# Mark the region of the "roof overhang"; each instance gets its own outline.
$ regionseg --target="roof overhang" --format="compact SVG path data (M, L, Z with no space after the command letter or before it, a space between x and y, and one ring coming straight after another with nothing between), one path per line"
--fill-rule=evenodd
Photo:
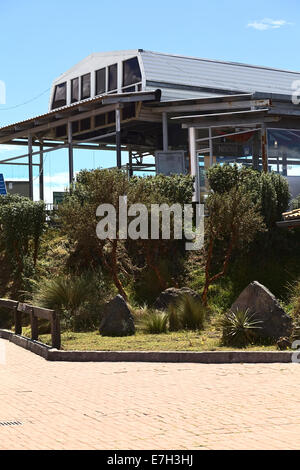
M155 90L151 91L103 95L92 99L88 99L75 104L56 109L44 114L0 128L0 144L11 144L15 145L17 139L23 139L27 142L29 134L34 137L43 134L43 138L47 140L47 131L73 122L91 117L115 110L117 106L124 106L131 103L156 102L160 101L161 95L161 90ZM50 141L53 138L49 137Z

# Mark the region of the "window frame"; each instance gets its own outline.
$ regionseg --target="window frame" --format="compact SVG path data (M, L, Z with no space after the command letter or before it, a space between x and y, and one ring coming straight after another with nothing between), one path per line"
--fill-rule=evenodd
M139 60L137 56L127 59L122 61L122 91L125 90L130 87L135 87L135 90L137 90L137 85L141 84L142 82L142 72ZM125 85L125 64L134 60L135 60L138 66L140 74L140 80L132 83L128 84Z
M83 100L91 98L91 72L88 72L88 73L81 75L80 80L80 100ZM84 79L85 77L89 77L89 95L84 97L83 94L83 85Z
M55 85L53 97L52 102L52 106L51 108L52 110L57 109L61 107L63 107L67 105L67 81ZM56 100L56 94L58 87L63 87L64 85L65 98L62 100ZM57 102L58 101L62 101L66 104L62 104L58 106L54 106L55 102Z
M107 81L107 67L103 67L95 71L95 96L102 95L100 94L105 94L107 91L108 84ZM98 83L97 76L98 72L104 72L104 91L100 92L98 92Z
M70 84L70 89L71 87L70 94L70 102L71 104L76 103L80 101L80 81L79 77L78 77L71 79ZM73 94L73 84L76 80L77 82L77 99L74 99Z
M118 76L119 70L118 63L115 63L107 66L108 74L107 92L107 93L118 92ZM110 69L114 67L115 69L116 67L116 87L114 88L110 88Z

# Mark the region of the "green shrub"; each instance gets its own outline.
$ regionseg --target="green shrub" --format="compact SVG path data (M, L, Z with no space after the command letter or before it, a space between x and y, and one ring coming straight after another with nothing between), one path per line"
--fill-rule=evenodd
M250 168L240 167L236 165L224 164L226 165L216 165L209 169L207 175L210 186L213 191L218 194L224 194L230 192L233 188L242 187L247 191L252 202L259 205L264 221L269 229L275 228L277 221L281 220L282 213L288 209L290 199L289 186L285 177L275 173L261 173Z
M1 246L5 252L6 258L14 274L14 279L19 281L27 277L32 275L36 264L39 252L40 240L45 228L45 222L46 218L45 205L43 202L36 202L32 201L28 198L15 195L7 195L5 196L0 196L0 238Z
M149 334L163 334L167 333L168 329L168 315L164 313L158 312L153 312L155 313L150 313L144 318L143 323L144 330Z
M183 329L190 330L199 330L203 329L204 324L207 314L207 308L203 306L201 302L197 300L193 297L189 295L184 295L174 304L169 306L168 313L169 319L170 331L178 331Z
M230 311L224 315L224 316L220 321L220 325L223 330L222 341L225 346L244 347L251 343L255 340L257 329L261 328L259 325L261 322L255 319L254 315L249 314L249 311L237 310L236 312Z
M96 276L90 273L79 276L70 275L66 276L60 276L53 279L49 279L45 278L38 282L33 281L33 297L32 301L35 305L51 309L57 310L60 314L63 321L63 327L77 331L85 330L97 327L98 320L101 307L97 283Z

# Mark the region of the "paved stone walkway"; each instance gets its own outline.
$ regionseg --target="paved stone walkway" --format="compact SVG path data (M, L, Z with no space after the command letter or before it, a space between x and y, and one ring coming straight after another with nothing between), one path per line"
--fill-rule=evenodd
M300 366L292 364L284 365L215 365L116 363L51 363L0 338L0 352L5 346L6 362L0 365L0 449L165 449L300 449L300 398L299 394ZM4 427L1 423L19 421L21 425Z

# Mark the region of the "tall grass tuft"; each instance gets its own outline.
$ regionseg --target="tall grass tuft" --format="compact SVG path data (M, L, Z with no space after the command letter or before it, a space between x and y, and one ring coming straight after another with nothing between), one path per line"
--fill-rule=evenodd
M35 303L42 306L53 309L66 309L72 311L76 311L89 297L91 293L91 286L89 277L85 276L73 276L61 277L63 276L52 279L44 279L39 285L34 297Z
M170 327L170 331L178 331L183 329L190 330L199 330L203 329L207 314L207 309L200 301L189 295L184 295L174 304L171 304L168 309L169 323Z
M143 323L144 331L149 334L164 334L168 332L168 315L157 311L150 314L146 315L143 321Z
M91 275L86 275L77 276L71 275L67 276L60 276L53 279L49 279L45 278L34 284L33 289L33 303L39 306L59 311L62 319L64 321L66 328L83 328L89 324L92 315L87 312L85 307L86 303L91 301L95 296L95 286Z

